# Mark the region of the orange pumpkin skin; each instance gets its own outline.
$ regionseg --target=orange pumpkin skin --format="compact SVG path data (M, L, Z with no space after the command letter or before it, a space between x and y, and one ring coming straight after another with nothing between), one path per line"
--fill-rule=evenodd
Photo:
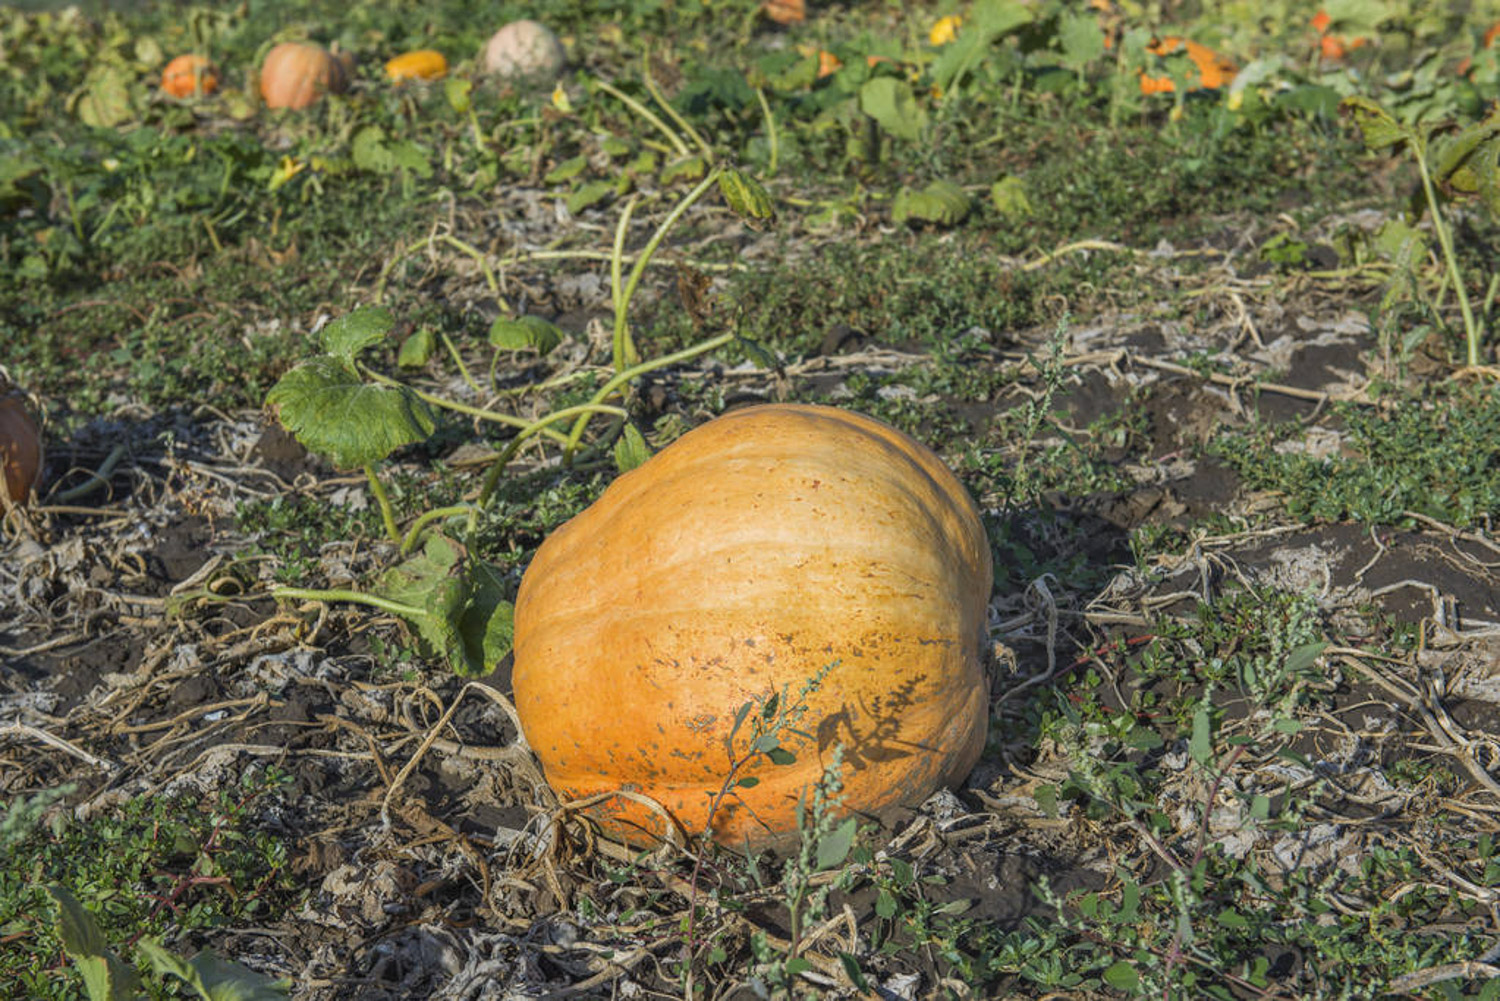
M988 721L986 613L992 580L991 558L982 522L963 486L927 447L871 418L827 406L767 405L731 412L690 432L609 487L596 503L548 537L523 577L515 607L514 695L525 735L552 786L564 800L629 790L657 800L688 835L707 831L710 799L731 771L727 743L739 707L775 691L795 700L805 681L833 662L797 727L815 738L782 737L797 762L779 766L762 757L738 774L760 780L724 799L713 817L712 836L732 848L785 849L797 843L796 803L821 776L835 744L844 744L844 809L878 818L964 779L983 751ZM659 814L617 795L588 810L606 834L644 847L666 834ZM735 737L736 754L743 754L752 730L748 721Z
M28 412L20 394L0 396L0 471L3 475L3 494L13 503L24 503L33 489L39 487L42 468L43 449L40 431Z
M446 59L441 53L434 50L417 50L391 58L385 65L385 70L389 79L394 83L412 79L429 80L442 79L447 73L448 67Z
M267 53L260 72L260 93L269 108L303 109L314 103L326 93L338 93L347 89L349 69L346 63L319 46L308 43L288 42L277 45Z
M212 94L218 89L220 80L217 70L206 57L195 54L185 54L172 59L163 70L161 89L172 97L181 99Z

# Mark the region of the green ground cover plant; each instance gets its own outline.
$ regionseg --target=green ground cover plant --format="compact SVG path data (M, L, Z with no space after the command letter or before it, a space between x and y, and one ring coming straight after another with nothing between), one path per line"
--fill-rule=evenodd
M159 942L167 934L175 940L251 920L265 919L294 896L286 841L253 825L256 808L266 796L274 796L283 779L269 772L259 780L208 798L190 796L137 798L88 822L71 819L39 798L11 803L3 835L7 864L0 872L0 925L9 944L0 966L13 997L75 998L79 984L87 981L90 1000L137 997L130 985L145 986L150 997L177 997L161 975L174 964ZM125 955L149 936L158 958L103 959L110 947ZM64 952L79 966L74 970L58 961Z

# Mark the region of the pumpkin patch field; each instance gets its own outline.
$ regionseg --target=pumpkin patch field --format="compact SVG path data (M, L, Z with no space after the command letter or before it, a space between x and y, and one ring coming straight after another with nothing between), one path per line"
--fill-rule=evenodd
M1229 4L1095 0L627 0L621 3L22 2L0 7L0 999L461 999L1500 998L1500 6L1495 0Z

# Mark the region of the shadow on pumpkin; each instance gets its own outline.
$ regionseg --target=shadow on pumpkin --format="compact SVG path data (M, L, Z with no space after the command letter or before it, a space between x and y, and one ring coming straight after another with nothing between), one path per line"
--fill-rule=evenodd
M901 719L916 703L915 692L926 679L925 674L910 679L885 696L870 702L860 699L856 710L846 704L820 721L815 731L819 755L826 754L836 743L842 743L846 766L857 771L873 763L890 761L920 753L941 753L943 749L900 739ZM872 727L865 721L873 721Z

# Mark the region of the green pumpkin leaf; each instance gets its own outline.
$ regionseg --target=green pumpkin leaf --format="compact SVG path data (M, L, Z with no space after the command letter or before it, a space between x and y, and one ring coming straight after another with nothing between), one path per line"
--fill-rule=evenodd
M561 183L572 179L582 173L587 167L587 158L581 155L559 163L542 178L546 183L553 184Z
M402 368L421 368L427 364L435 350L436 344L435 334L431 328L423 327L406 337L398 348L397 365Z
M945 46L930 70L932 81L945 95L965 73L986 57L992 44L1003 36L1031 22L1033 18L1031 11L1018 0L975 0L961 32L953 42Z
M364 349L381 342L394 326L394 318L389 311L380 307L362 306L342 317L330 321L320 330L320 341L325 352L349 364Z
M528 315L519 317L500 317L493 322L488 334L489 344L503 350L515 350L534 349L545 356L562 342L562 332L558 327L541 317Z
M726 168L719 173L717 183L724 200L740 219L753 228L760 229L762 224L775 219L774 203L764 186L751 175L733 168Z
M469 595L458 624L463 650L462 667L454 662L455 669L461 676L478 676L492 671L512 648L514 629L513 605L505 598L504 570L483 560L471 560L464 566L469 585Z
M664 185L670 184L678 180L696 181L704 177L707 169L707 163L701 155L693 155L675 160L665 166L662 171L659 178L660 183Z
M471 96L473 85L472 81L457 77L449 77L444 84L444 91L445 97L454 112L460 114L466 114L472 109Z
M884 131L898 138L914 142L920 139L927 125L927 112L918 104L910 86L904 81L888 76L879 76L865 82L861 87L859 98L861 111L875 120Z
M279 1001L289 997L292 984L289 979L277 980L255 972L239 963L221 957L209 950L200 951L191 960L184 960L167 950L152 938L139 939L137 946L156 972L183 980L205 1001Z
M972 201L968 194L955 183L945 180L935 180L918 193L908 188L901 188L892 204L892 221L902 223L913 219L945 226L955 225L968 216L972 206Z
M81 121L90 126L108 128L123 124L136 116L136 109L132 85L133 77L124 67L108 63L95 65L86 75L82 87L71 96L70 103Z
M486 562L471 559L462 545L436 533L429 537L422 552L390 570L381 578L375 593L416 610L404 617L412 624L430 655L444 659L461 676L478 676L490 672L511 649L513 636L513 605L505 599L504 571Z
M309 449L328 458L339 468L358 468L383 459L400 447L425 440L437 426L428 405L406 386L369 385L358 378L346 363L330 354L310 358L287 372L269 392L266 401L282 425Z
M1358 96L1343 98L1339 106L1341 112L1353 117L1361 131L1366 147L1371 150L1378 150L1404 142L1419 144L1421 140L1417 132L1408 126L1399 122L1389 113L1372 100Z
M383 128L375 124L360 128L354 135L350 147L351 158L357 168L379 174L407 171L424 178L432 176L433 169L424 152L415 144L407 140L388 139Z
M1433 174L1436 180L1455 191L1467 194L1477 194L1492 212L1500 215L1500 180L1496 163L1500 158L1500 109L1494 109L1483 120L1471 124L1457 133L1434 142L1434 163Z
M1098 18L1090 14L1064 15L1059 20L1058 37L1062 50L1061 64L1068 69L1078 72L1105 55L1105 34L1101 32Z
M616 182L611 180L594 180L581 185L567 195L565 203L569 212L575 215L604 201L616 192Z
M1015 220L1027 218L1033 215L1034 210L1026 193L1025 184L1021 177L1011 175L996 181L990 191L991 202L997 211L1008 219Z

